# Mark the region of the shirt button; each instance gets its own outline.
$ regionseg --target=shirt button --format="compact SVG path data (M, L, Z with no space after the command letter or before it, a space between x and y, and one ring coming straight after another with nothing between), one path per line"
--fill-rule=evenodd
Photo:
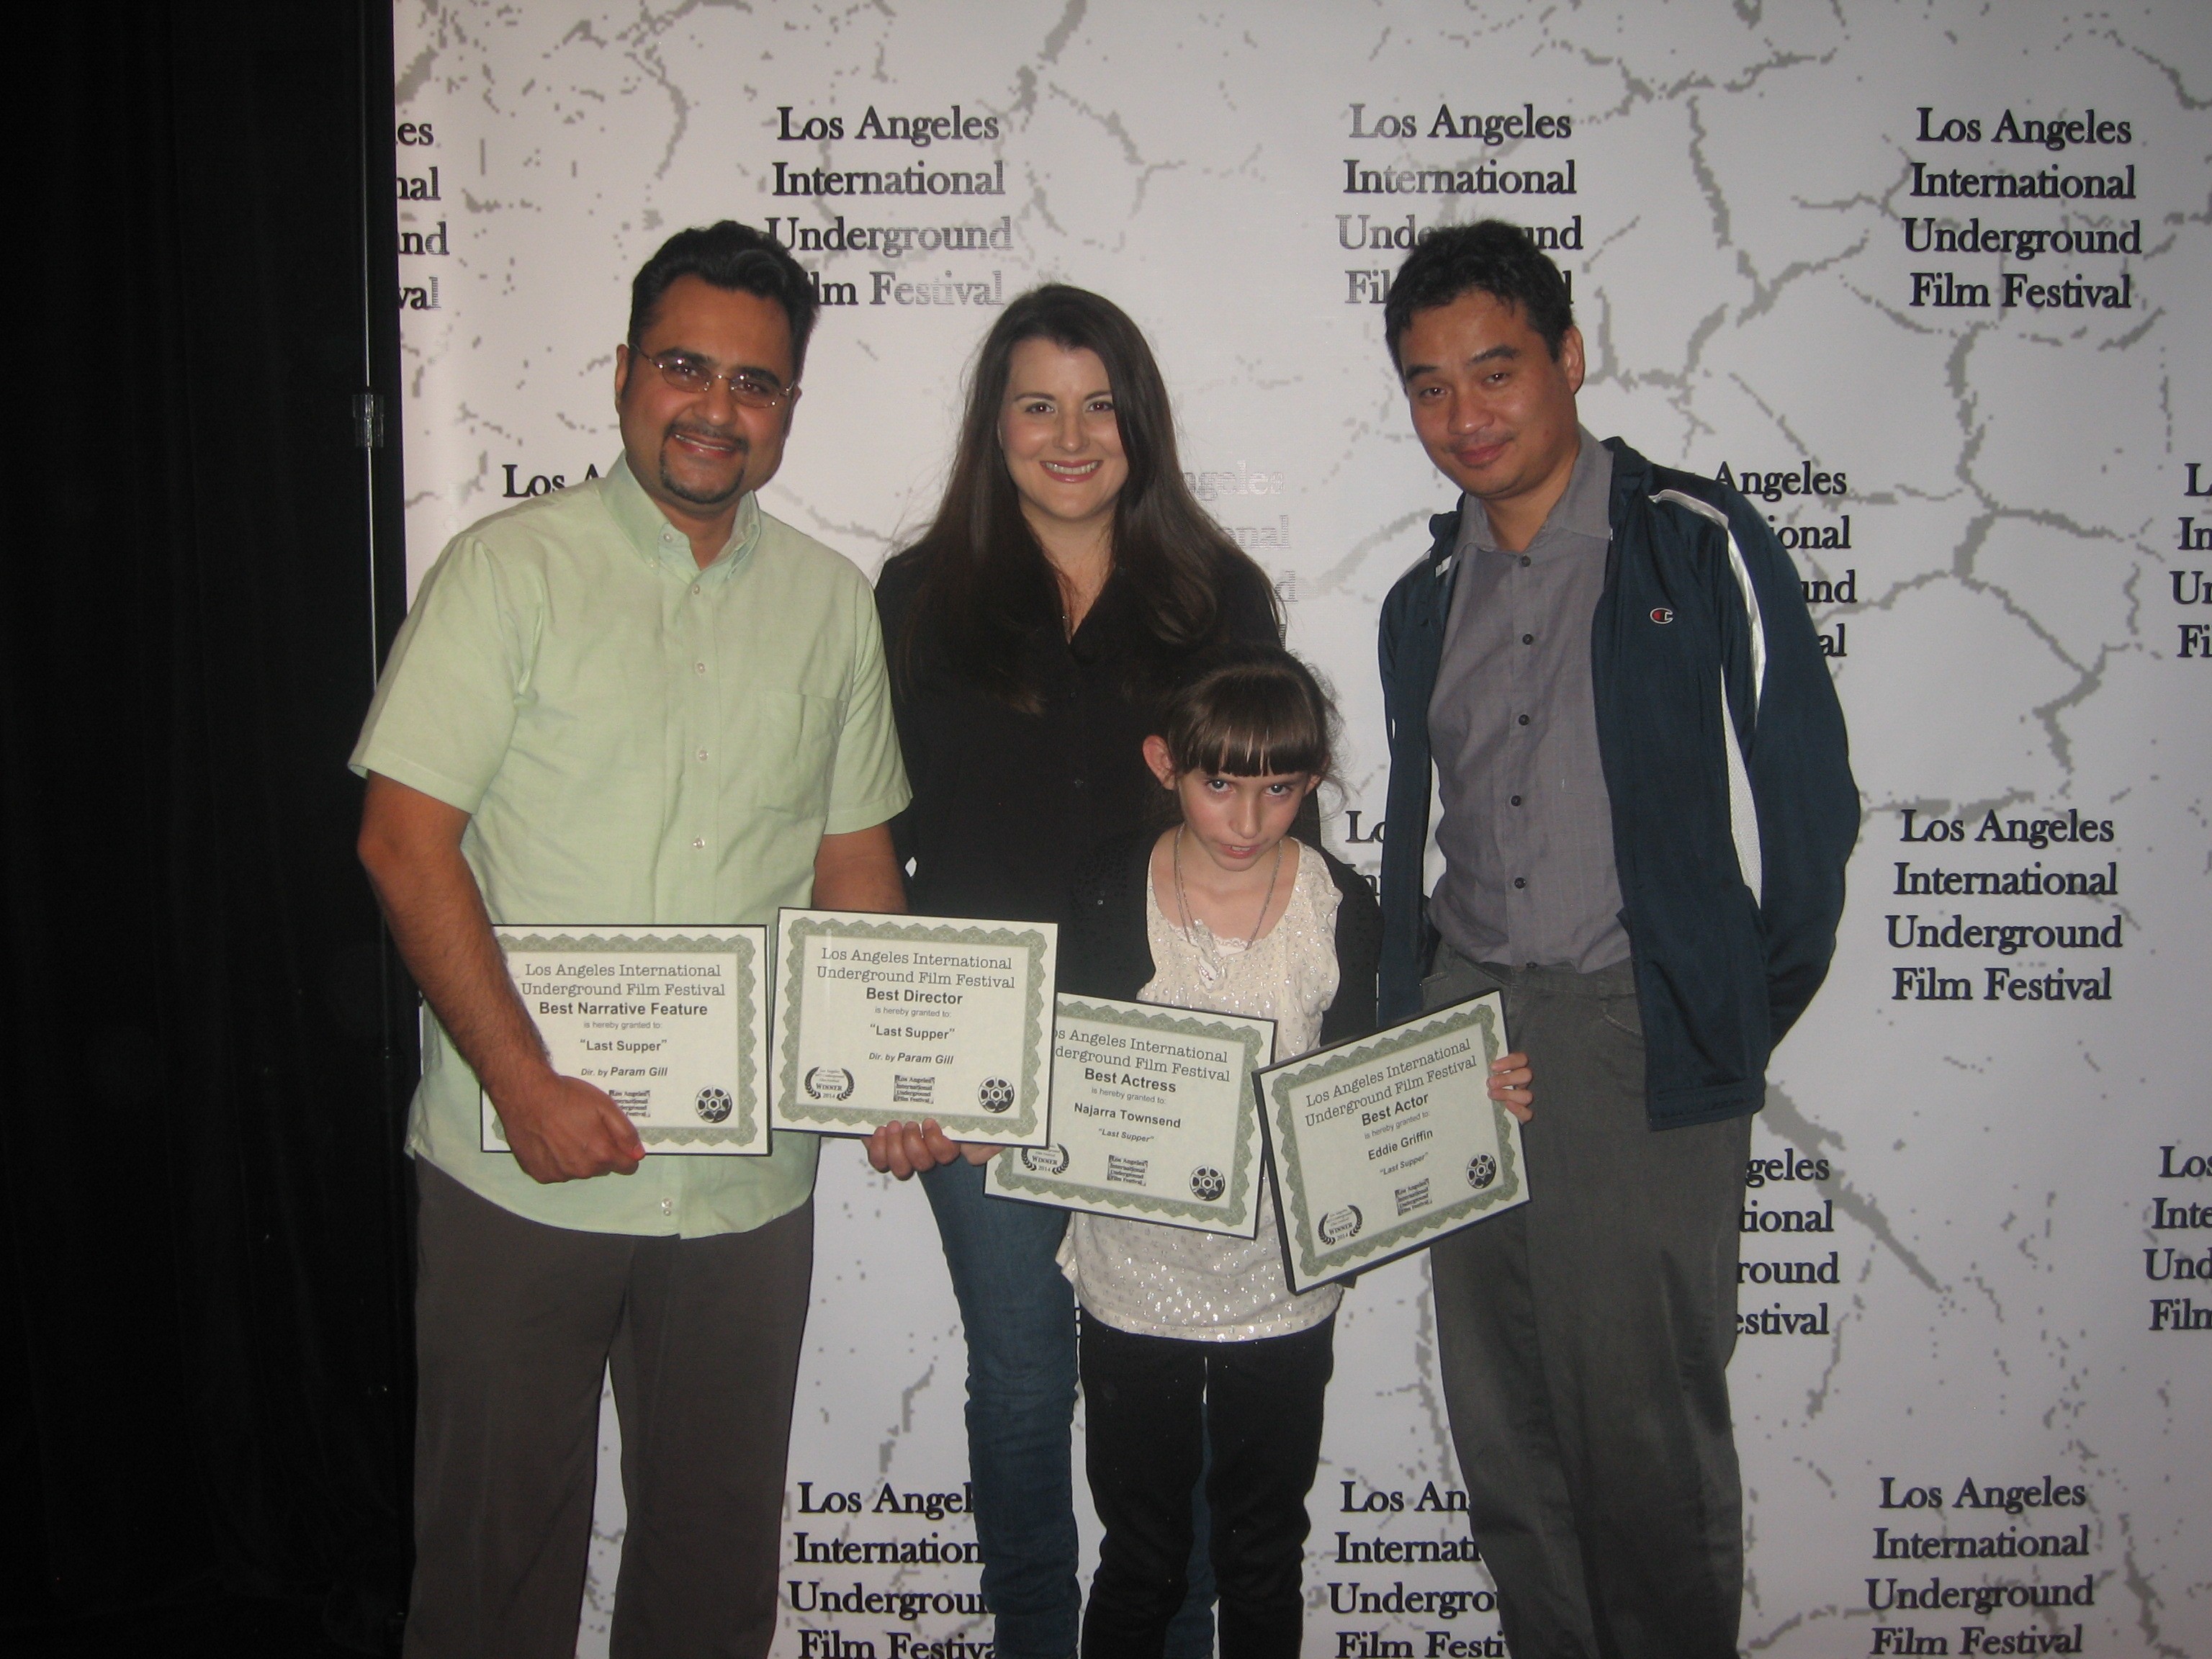
M1517 722L1520 726L1526 726L1530 723L1530 717L1525 714L1518 717Z
M1522 641L1524 645L1532 644L1534 637L1532 634L1524 634L1522 637Z
M708 757L708 751L704 748L701 748L696 752L696 758L701 762L705 762Z
M1518 807L1522 802L1522 797L1519 794L1516 794L1510 797L1510 805Z
M695 673L704 675L707 671L707 665L702 661L696 661L695 665Z
M705 837L695 837L691 844L695 849L704 849L707 843Z
M1525 889L1527 884L1525 878L1516 878L1513 884L1516 889Z
M673 1206L673 1200L665 1198L660 1200L660 1208L664 1215L672 1215Z
M1524 568L1528 567L1532 562L1531 557L1524 555L1519 559L1520 565Z
M696 596L700 594L702 591L702 584L695 582L690 588L690 592Z

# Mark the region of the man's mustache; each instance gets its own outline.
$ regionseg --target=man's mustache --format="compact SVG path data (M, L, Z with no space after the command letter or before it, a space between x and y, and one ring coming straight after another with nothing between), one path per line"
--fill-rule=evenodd
M724 428L690 422L676 422L666 430L669 436L686 436L716 444L726 444L739 454L749 453L749 441L740 428Z

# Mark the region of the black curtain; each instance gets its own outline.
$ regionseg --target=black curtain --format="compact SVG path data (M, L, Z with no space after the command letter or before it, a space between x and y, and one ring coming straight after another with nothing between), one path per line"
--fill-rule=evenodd
M401 603L398 430L362 448L358 398L398 390L389 3L201 3L38 8L12 25L18 331L30 355L7 562L0 608L0 884L7 989L0 997L1 1441L8 1534L0 1551L0 1644L15 1651L199 1651L165 1634L216 1608L205 1651L315 1651L296 1632L369 1652L389 1645L404 1595L410 1388L407 1185L399 1146L414 1059L411 1005L352 854L360 787L343 767Z

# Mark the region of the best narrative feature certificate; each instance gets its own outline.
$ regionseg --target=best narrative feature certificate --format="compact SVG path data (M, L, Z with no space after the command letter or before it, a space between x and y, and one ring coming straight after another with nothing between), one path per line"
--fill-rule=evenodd
M774 1127L818 1133L864 1135L886 1121L933 1119L956 1140L1037 1146L1048 1140L1056 926L786 909L779 915Z
M1506 1050L1501 997L1494 993L1265 1071L1259 1076L1291 1284L1300 1291L1427 1245L1438 1237L1526 1201L1518 1122L1487 1094L1490 1064Z
M997 1195L1250 1238L1256 1233L1261 1134L1253 1073L1272 1056L1274 1030L1272 1021L1062 994L1058 998L1050 1145L1004 1152L987 1164L986 1191Z
M764 1155L770 1150L767 1108L766 928L759 927L641 928L495 927L511 976L558 1073L586 1080L604 1090L630 1118L647 1151L658 1155ZM508 1150L502 1126L488 1096L482 1097L483 1147L487 1152Z

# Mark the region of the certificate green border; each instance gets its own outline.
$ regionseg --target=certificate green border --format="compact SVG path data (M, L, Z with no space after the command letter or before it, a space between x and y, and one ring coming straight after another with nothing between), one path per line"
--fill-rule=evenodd
M1056 1018L1066 1017L1110 1026L1237 1042L1244 1049L1240 1105L1249 1111L1249 1130L1237 1135L1226 1200L1206 1204L1068 1181L1042 1181L1018 1168L1018 1147L991 1162L995 1194L1060 1204L1071 1195L1104 1206L1115 1214L1138 1214L1172 1224L1192 1224L1204 1231L1220 1231L1219 1223L1240 1229L1250 1226L1256 1213L1256 1168L1263 1134L1254 1078L1273 1042L1272 1022L1257 1017L1234 1024L1166 1007L1108 1004L1063 995L1056 999ZM1251 1237L1254 1233L1239 1231L1230 1236Z
M1422 1017L1378 1037L1358 1040L1262 1073L1258 1079L1269 1114L1269 1151L1277 1164L1279 1206L1287 1257L1295 1268L1293 1289L1300 1291L1407 1252L1437 1235L1455 1230L1522 1191L1511 1118L1500 1103L1491 1102L1498 1126L1500 1178L1492 1188L1349 1243L1340 1249L1316 1249L1314 1228L1307 1210L1295 1123L1297 1100L1311 1087L1350 1069L1472 1029L1479 1029L1485 1048L1485 1067L1502 1052L1503 1040L1497 1008L1487 997Z
M741 1011L757 994L756 962L766 942L767 929L754 924L736 927L731 939L702 938L678 933L642 937L629 933L571 929L546 933L514 933L504 928L494 929L504 956L526 951L569 951L582 954L693 955L715 954L736 957L733 994L739 1002L735 1112L732 1122L697 1127L637 1126L646 1146L748 1145L758 1138L765 1152L768 1138L757 1117L761 1106L754 1084L755 1022ZM504 1128L494 1112L493 1135L505 1147Z
M1028 953L1022 1073L1015 1109L1006 1115L933 1110L929 1113L950 1137L962 1139L965 1131L983 1130L994 1142L1009 1145L1008 1135L1031 1137L1045 1127L1041 1109L1048 1098L1039 1075L1041 1052L1048 1055L1048 1030L1045 1016L1049 986L1040 965L1049 944L1042 929L937 923L864 915L819 917L793 910L780 913L778 927L782 941L776 995L775 1052L778 1062L777 1114L787 1127L805 1131L810 1124L862 1133L890 1119L890 1108L855 1108L801 1101L797 1073L799 1054L791 1030L797 1018L799 959L809 938L832 938L1011 948Z

